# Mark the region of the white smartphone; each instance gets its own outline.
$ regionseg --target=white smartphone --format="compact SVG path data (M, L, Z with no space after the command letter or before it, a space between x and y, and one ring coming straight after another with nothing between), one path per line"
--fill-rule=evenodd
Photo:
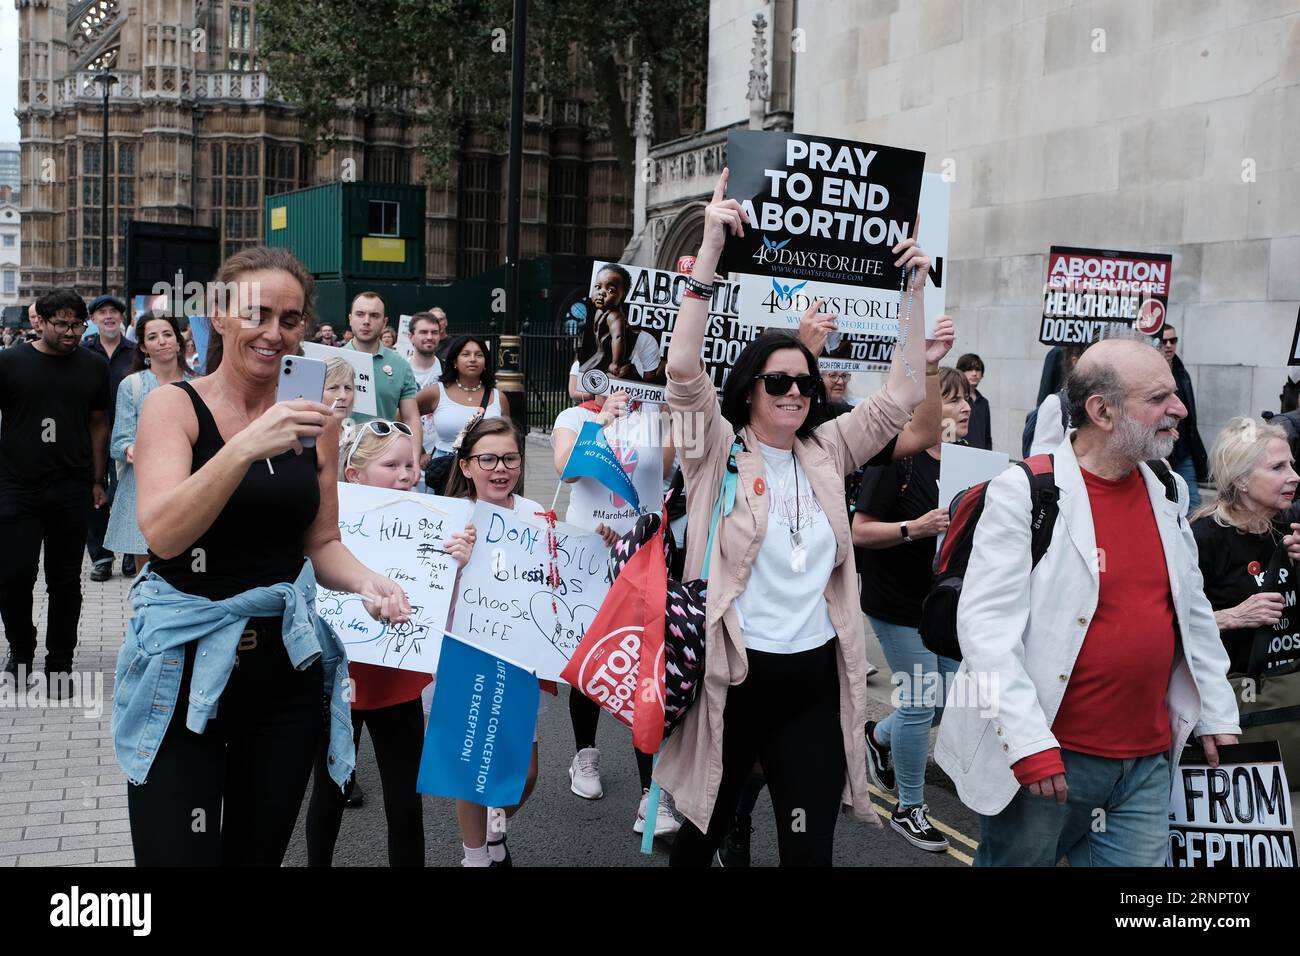
M322 402L328 364L321 360L295 355L282 357L277 392L277 402L304 399L318 403ZM315 437L304 437L300 443L305 447L315 447Z

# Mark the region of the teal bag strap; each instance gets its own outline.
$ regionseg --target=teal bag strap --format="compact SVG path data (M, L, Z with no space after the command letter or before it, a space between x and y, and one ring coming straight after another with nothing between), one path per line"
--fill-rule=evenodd
M727 467L712 516L708 539L706 546L706 554L700 578L707 581L709 575L713 545L720 518L731 513L734 507L738 477L736 458L737 453L745 448L738 439L733 441L730 451Z

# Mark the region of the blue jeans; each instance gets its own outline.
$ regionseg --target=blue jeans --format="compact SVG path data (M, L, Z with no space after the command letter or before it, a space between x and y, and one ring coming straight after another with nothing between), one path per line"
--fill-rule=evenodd
M948 683L959 668L959 662L934 654L924 647L917 629L893 624L868 615L871 626L881 645L893 675L895 711L875 726L876 741L890 748L898 787L900 807L912 807L924 803L924 781L929 749L929 731L942 715Z
M1063 855L1072 866L1155 867L1166 865L1171 777L1166 753L1123 759L1102 758L1061 749L1069 794L1065 806L1034 794L1022 786L1010 804L996 816L980 816L981 840L974 860L975 866L1054 866Z
M1171 463L1171 468L1185 479L1188 488L1189 498L1189 513L1198 507L1201 501L1196 478L1194 462L1190 454L1180 460Z

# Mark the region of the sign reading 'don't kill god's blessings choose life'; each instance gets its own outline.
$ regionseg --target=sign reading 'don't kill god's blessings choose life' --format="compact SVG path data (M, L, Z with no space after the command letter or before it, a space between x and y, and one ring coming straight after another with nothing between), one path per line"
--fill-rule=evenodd
M1199 748L1188 748L1172 786L1169 816L1168 865L1174 867L1204 868L1229 867L1296 867L1296 845L1287 780L1276 740L1219 747L1219 768L1210 768Z
M1052 246L1049 253L1039 342L1048 345L1087 344L1095 341L1112 325L1129 326L1144 334L1155 336L1164 324L1171 280L1172 257L1167 254Z
M825 299L827 311L839 315L840 332L897 336L902 271L894 266L893 246L913 235L920 198L924 152L802 134L733 129L727 136L728 196L739 201L750 219L742 237L728 233L719 269L733 274L739 284L744 317L755 324L787 327L818 297Z
M471 514L477 531L477 543L459 581L450 632L487 651L511 660L532 671L541 679L556 681L591 624L611 585L607 548L601 536L559 523L555 532L556 555L550 555L546 522L538 517L526 516L479 501ZM552 562L560 577L553 587L547 580Z
M316 603L318 613L340 636L350 661L429 673L437 672L441 638L447 624L458 566L441 548L442 543L466 526L472 504L464 500L342 483L338 485L340 531L344 545L367 567L394 580L405 590L411 605L411 620L400 624L382 623L368 615L361 595L318 588Z

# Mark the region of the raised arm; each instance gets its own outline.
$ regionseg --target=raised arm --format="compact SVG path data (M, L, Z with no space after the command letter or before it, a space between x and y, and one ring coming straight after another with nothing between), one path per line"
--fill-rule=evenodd
M743 237L746 214L736 199L724 199L729 173L725 168L705 213L704 235L692 272L695 280L712 288L727 231ZM667 358L667 372L670 377L679 381L688 380L702 371L701 351L707 325L709 301L688 295L683 298L674 327Z
M942 396L939 384L939 364L952 348L955 335L955 328L951 318L945 315L940 317L936 326L935 338L926 341L925 356L925 398L915 410L912 419L901 433L895 447L893 458L900 459L916 454L940 442L943 434L942 407Z
M928 274L930 259L917 244L915 239L908 238L892 249L896 256L895 266L910 271L910 290L903 295L900 317L900 337L910 304L911 315L907 340L901 347L895 347L886 387L900 404L909 411L914 409L925 399L925 384L923 378L925 362L925 334L924 285ZM908 373L909 366L913 374Z

